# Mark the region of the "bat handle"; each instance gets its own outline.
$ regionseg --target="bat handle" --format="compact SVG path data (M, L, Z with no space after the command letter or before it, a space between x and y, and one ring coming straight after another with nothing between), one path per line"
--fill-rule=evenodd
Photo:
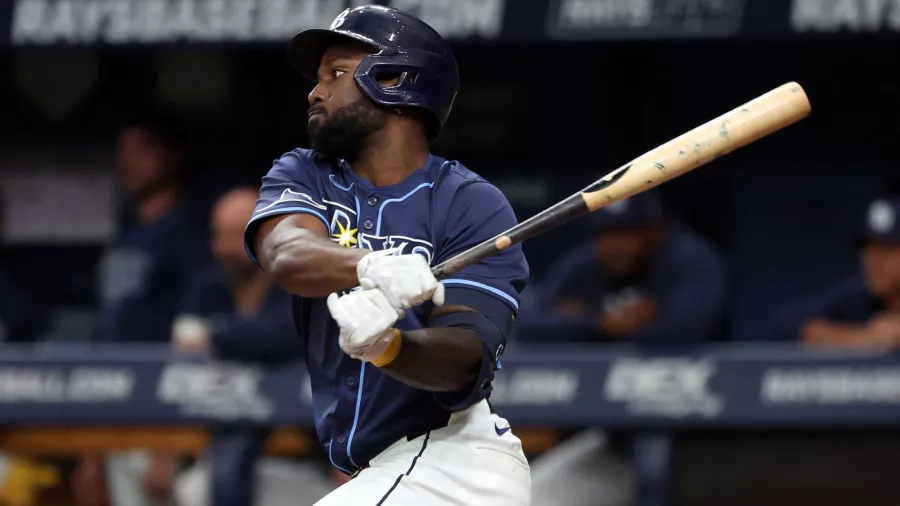
M508 235L502 234L490 240L485 241L470 249L463 252L432 268L432 273L438 280L445 279L451 275L471 265L476 264L489 257L509 247L515 243Z

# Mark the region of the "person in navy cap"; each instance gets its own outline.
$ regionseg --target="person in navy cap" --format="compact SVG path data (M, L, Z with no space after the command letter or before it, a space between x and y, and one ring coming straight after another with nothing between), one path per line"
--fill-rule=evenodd
M565 255L550 269L540 295L541 312L524 316L520 321L518 340L534 343L585 342L636 342L650 345L695 342L710 338L721 315L725 290L725 270L722 259L710 243L681 224L667 220L662 203L654 192L645 192L603 208L586 219L595 233L584 244ZM668 494L667 457L655 458L670 451L671 439L664 433L619 434L589 429L567 439L558 447L537 459L532 466L533 502L535 506L562 506L582 504L587 497L595 504L613 505L642 504L664 505Z
M725 291L725 268L721 256L709 242L681 224L667 221L663 206L655 192L644 192L601 209L587 218L593 225L596 235L560 259L549 271L541 291L539 307L548 309L518 328L524 331L519 338L528 341L630 341L664 343L705 340L710 337L722 313Z
M877 348L895 348L900 342L900 196L873 201L866 214L863 229L859 272L837 282L823 293L800 302L788 311L781 329L791 338L799 336L803 342L814 345Z

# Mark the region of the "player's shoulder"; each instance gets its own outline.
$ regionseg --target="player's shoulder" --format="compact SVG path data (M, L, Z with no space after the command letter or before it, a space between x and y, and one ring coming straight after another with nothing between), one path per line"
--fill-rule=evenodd
M274 161L272 167L269 172L270 176L293 178L301 177L306 178L326 177L331 173L334 168L332 164L322 158L315 152L311 150L302 148L297 148L283 154L281 157Z
M447 196L452 200L470 200L474 203L486 203L491 202L509 205L505 196L499 188L457 160L447 160L441 159L441 172L438 180L437 191Z

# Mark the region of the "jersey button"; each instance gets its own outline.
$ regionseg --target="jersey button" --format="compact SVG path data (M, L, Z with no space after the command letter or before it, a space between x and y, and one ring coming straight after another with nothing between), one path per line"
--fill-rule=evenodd
M368 230L371 230L374 224L373 223L371 220L366 220L364 223L364 228Z
M345 443L346 439L347 438L343 435L339 435L341 436L338 436L337 441L340 445L341 444Z
M378 198L374 196L372 196L368 198L367 203L370 206L375 206L378 202Z
M351 376L346 379L346 384L351 387L355 386L356 384L356 378Z

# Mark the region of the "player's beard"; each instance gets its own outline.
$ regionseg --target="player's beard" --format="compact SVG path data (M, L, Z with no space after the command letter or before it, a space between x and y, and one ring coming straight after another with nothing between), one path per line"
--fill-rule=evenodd
M316 152L325 157L332 159L341 159L352 165L360 156L367 146L369 137L383 128L387 121L387 115L375 104L364 98L360 99L347 105L318 121L311 122L308 127L312 148Z

